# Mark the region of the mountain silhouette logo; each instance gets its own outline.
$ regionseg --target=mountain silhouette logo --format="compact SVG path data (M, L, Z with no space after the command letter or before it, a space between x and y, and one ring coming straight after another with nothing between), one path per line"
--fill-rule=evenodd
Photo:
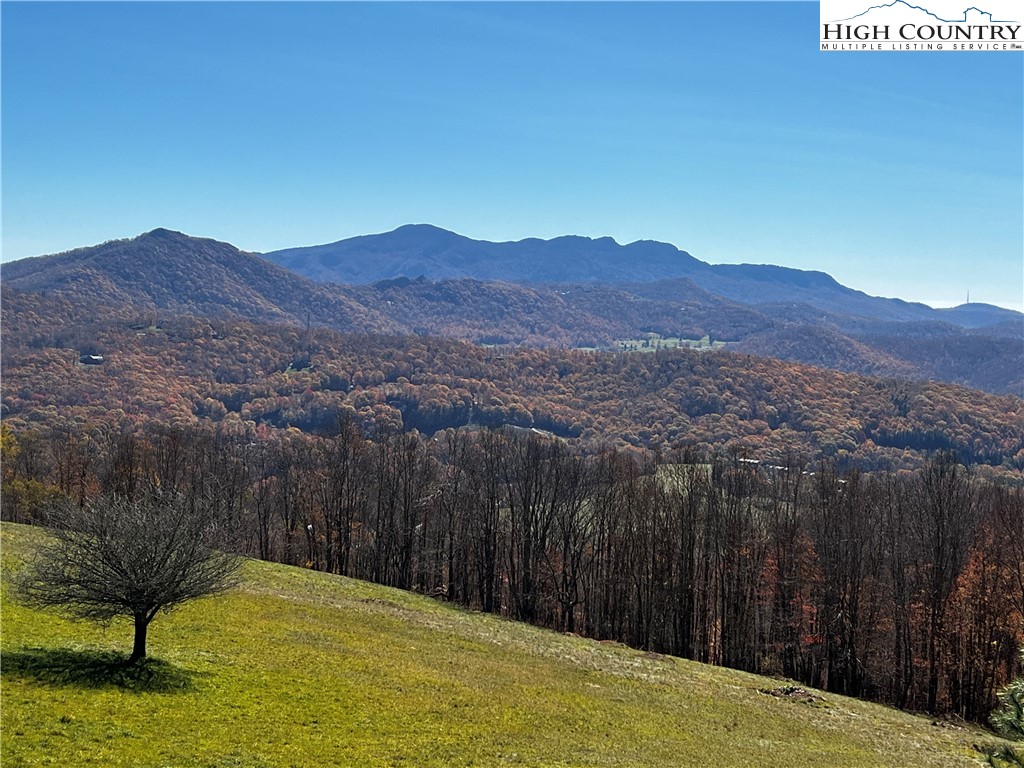
M1024 52L1024 23L1010 19L1020 16L1019 0L873 0L831 0L820 0L820 51L857 51L878 50L901 51L1011 51Z
M831 24L851 21L864 17L873 12L886 9L897 9L921 12L939 22L953 24L976 23L1016 23L1016 20L1008 19L994 19L992 12L983 10L974 6L964 9L960 18L945 18L927 8L901 0L895 0L885 4L874 5L855 15L845 18L832 20ZM972 12L979 18L971 18Z

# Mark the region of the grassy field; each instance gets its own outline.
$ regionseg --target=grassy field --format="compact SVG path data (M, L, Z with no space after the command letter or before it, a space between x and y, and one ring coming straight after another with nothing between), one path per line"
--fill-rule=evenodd
M157 618L149 631L152 660L140 678L109 677L110 661L129 649L131 630L126 622L103 628L12 604L8 587L12 575L41 533L5 523L0 531L3 569L2 637L2 763L5 768L24 766L655 766L895 768L977 766L971 744L992 739L971 729L934 725L927 719L829 694L806 700L759 692L782 682L564 635L453 608L422 597L343 578L258 562L246 564L244 586L225 596L201 601Z

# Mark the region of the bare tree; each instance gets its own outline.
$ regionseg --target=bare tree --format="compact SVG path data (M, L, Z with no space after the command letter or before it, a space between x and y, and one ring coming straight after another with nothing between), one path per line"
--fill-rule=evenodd
M948 602L966 562L970 543L974 538L978 519L977 486L972 475L949 453L939 453L929 461L920 474L916 489L916 513L912 533L928 556L923 597L928 614L927 631L928 692L927 710L937 712L940 682L944 672L941 656Z
M76 617L106 622L117 616L130 616L134 621L134 646L127 663L132 665L145 657L148 626L159 611L167 611L189 600L222 592L232 586L241 560L235 555L213 548L224 541L224 531L201 508L183 498L151 495L134 501L112 495L80 507L70 504L54 510L52 535L20 574L17 585L19 594L29 604L66 611Z

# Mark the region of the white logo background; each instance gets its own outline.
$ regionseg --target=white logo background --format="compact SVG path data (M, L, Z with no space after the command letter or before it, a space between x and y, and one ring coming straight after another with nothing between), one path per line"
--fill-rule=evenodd
M1024 7L1019 0L820 0L820 34L822 50L1024 50Z
M921 21L925 19L938 23L934 16L928 16L925 11L944 20L963 21L965 11L970 9L991 14L993 21L1020 21L1024 15L1024 5L1018 0L905 0L906 4L898 3L891 7L875 8L851 23L902 23L901 18L906 15L906 22ZM893 0L821 0L821 22L834 22L849 19L875 6L886 6ZM907 7L909 4L925 10L919 11ZM891 14L893 22L887 21Z

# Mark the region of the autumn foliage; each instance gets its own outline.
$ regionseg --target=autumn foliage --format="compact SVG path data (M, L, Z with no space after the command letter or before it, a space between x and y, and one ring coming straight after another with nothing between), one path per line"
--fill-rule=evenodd
M477 344L422 335L387 335L174 314L128 301L93 304L73 292L27 293L3 289L3 517L44 524L54 499L140 498L155 487L208 504L235 531L246 554L416 590L472 608L654 651L795 679L802 683L903 706L983 720L995 702L995 693L1018 673L1016 651L1024 629L1024 400L947 384L872 377L721 351L669 350L635 354ZM294 306L324 298L317 293L297 298ZM82 355L103 356L102 364L84 365Z

